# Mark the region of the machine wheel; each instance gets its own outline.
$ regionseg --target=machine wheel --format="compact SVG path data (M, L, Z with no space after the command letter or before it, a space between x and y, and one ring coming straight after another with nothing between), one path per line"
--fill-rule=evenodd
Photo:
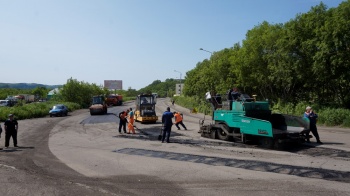
M217 135L220 140L224 140L226 141L233 140L233 138L234 137L227 135L225 131L221 129L217 129ZM231 130L230 129L225 123L218 123L221 125L227 130Z
M216 135L217 135L216 132L218 132L214 129L213 131L213 128L210 132L210 138L212 139L216 139L217 138Z
M246 136L243 132L241 135L241 142L244 144L246 144Z
M280 143L277 141L275 141L274 146L275 149L280 150L284 149L286 146L284 143Z
M225 140L225 141L229 140L229 137L226 133L226 132L220 129L217 130L217 135L220 140Z
M260 140L261 147L264 148L273 149L275 143L273 138L267 137L262 137Z

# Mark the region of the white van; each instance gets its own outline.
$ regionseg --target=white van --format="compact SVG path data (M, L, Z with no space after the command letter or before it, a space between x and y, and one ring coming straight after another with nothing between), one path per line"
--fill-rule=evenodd
M8 100L0 100L0 106L8 106Z

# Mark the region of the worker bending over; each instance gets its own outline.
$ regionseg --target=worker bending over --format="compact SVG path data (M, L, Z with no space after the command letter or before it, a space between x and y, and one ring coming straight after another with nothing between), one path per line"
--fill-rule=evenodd
M179 130L180 130L179 123L186 131L187 129L186 127L183 123L183 117L180 112L175 112L177 111L173 112L174 114L175 120L175 124L178 129Z

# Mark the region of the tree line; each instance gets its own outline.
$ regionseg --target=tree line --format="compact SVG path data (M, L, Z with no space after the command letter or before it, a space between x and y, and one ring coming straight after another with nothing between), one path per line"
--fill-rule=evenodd
M299 14L294 18L283 24L271 24L265 21L248 31L242 44L236 43L231 47L213 53L210 58L197 63L196 67L186 73L184 91L185 96L204 96L205 92L210 91L221 94L226 94L227 90L235 86L245 93L258 95L258 99L268 99L275 103L280 102L297 104L301 102L314 103L325 106L350 108L350 1L345 1L335 8L328 9L326 5L322 3L312 8L306 13Z
M15 96L21 94L28 94L35 95L35 98L38 100L42 99L46 99L47 94L50 90L47 88L43 86L38 86L36 87L31 89L27 89L9 88L0 88L0 99L3 100L7 98L9 96Z
M140 89L138 92L141 93L149 93L147 94L154 93L158 93L158 97L172 97L175 93L175 85L179 83L180 83L180 81L175 79L169 78L171 79L167 79L163 82L159 80L156 80L152 82L152 83L145 87Z
M83 108L88 107L91 103L92 96L97 95L103 95L107 96L111 94L119 94L123 96L124 101L127 100L134 99L137 95L141 94L145 94L158 93L158 97L162 97L171 96L175 94L175 84L180 82L174 79L167 79L163 82L159 80L155 80L150 84L145 87L138 90L130 88L126 90L117 90L111 91L104 87L100 85L95 84L77 80L72 78L68 78L66 83L60 87L58 92L53 95L51 99L56 102L59 101L75 103L79 104ZM31 94L35 95L40 99L46 99L48 93L51 89L41 86L31 89L2 88L0 88L0 99L4 99L10 95L27 94Z

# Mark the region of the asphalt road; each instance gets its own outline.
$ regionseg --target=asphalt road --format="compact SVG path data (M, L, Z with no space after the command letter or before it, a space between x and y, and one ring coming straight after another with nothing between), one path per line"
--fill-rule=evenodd
M184 112L184 122L189 130L173 130L171 139L172 143L160 143L157 139L160 132L161 123L151 124L144 124L136 123L137 129L135 135L125 134L119 134L117 130L118 118L114 115L127 108L134 107L132 103L126 103L122 106L108 108L108 115L90 116L88 110L75 111L66 117L32 119L19 121L19 142L20 148L11 148L0 151L0 195L328 195L350 195L350 129L319 127L320 136L325 145L317 145L313 143L307 146L292 147L285 150L265 150L254 144L245 145L240 143L219 141L200 137L198 133L199 119L204 118L204 114L191 114L189 110L176 105L172 106L168 100L159 99L157 105L157 113L159 117L168 105L173 110ZM2 136L0 146L5 140ZM206 121L210 121L210 117L206 116Z

